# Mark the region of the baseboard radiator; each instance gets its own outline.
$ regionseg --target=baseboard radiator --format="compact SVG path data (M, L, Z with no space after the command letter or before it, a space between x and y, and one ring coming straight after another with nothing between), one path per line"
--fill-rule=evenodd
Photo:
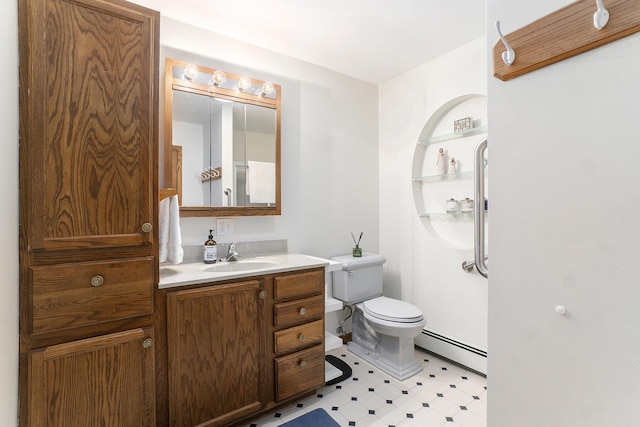
M456 363L486 375L487 369L487 351L478 347L446 335L442 333L431 330L425 328L415 341L416 345Z

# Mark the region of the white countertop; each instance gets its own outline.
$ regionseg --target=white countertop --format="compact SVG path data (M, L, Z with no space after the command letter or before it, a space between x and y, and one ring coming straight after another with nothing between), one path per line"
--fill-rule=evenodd
M267 274L298 270L317 267L329 267L329 271L337 269L340 265L334 261L302 254L275 254L242 259L232 262L220 262L213 264L206 264L202 262L185 263L176 265L170 264L160 264L160 279L158 288L162 289L194 284L205 283L239 278ZM218 269L234 269L241 268L243 270L231 271L214 271Z

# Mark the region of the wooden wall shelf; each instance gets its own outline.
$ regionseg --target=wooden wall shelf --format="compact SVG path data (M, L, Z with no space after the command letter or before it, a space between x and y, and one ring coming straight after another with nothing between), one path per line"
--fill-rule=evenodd
M604 6L609 12L610 17L606 26L600 31L593 25L593 16L597 9L595 0L579 0L531 23L526 26L506 35L507 41L516 52L516 58L512 65L506 65L501 57L506 48L500 39L493 48L493 57L494 77L506 81L546 66L601 46L640 31L640 0L604 0Z

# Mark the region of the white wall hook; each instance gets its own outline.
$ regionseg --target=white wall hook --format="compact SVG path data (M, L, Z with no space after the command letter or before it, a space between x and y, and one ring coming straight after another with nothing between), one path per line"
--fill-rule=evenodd
M505 46L507 50L502 53L502 59L506 65L512 65L515 60L516 54L501 32L500 27L500 22L498 19L495 23L496 29L499 36Z
M597 11L595 13L593 17L594 26L599 30L601 30L605 27L608 22L609 18L609 12L605 9L604 5L603 0L596 0L597 7Z

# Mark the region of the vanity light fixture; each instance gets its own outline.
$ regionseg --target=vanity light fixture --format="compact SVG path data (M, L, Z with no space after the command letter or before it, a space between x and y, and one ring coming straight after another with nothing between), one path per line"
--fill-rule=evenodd
M226 75L224 71L220 70L217 70L213 73L212 78L209 82L209 85L212 85L217 87L224 83L226 80Z
M187 64L184 69L183 78L188 81L191 81L198 75L199 71L196 65L192 64Z
M258 95L264 97L274 92L275 88L273 83L269 82L264 82L261 87L261 88L256 91L256 95Z
M239 79L238 84L238 89L242 92L244 92L250 89L252 85L252 83L251 79L245 76L244 76Z

